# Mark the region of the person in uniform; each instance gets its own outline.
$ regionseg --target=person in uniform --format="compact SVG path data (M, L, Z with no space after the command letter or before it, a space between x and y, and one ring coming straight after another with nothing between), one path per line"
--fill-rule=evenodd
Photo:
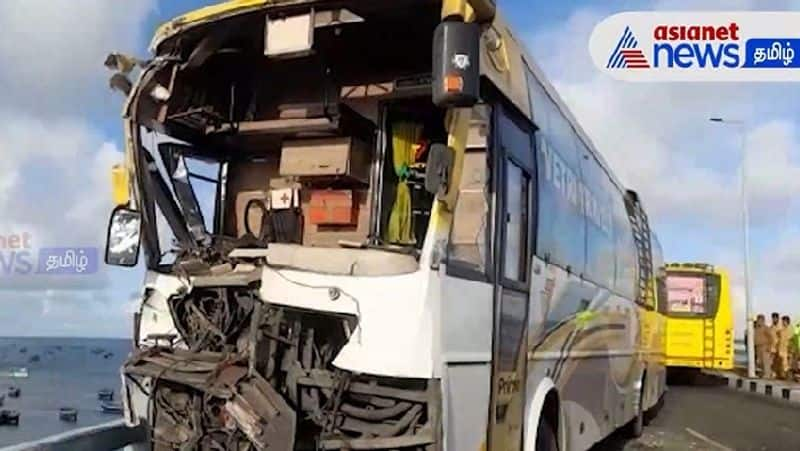
M791 374L791 369L789 365L789 357L792 332L790 318L784 315L781 319L780 327L778 330L778 340L776 352L777 358L776 371L778 379L787 379Z
M771 379L777 373L779 360L778 349L781 328L780 315L774 311L771 315L771 323L768 329L770 345L769 350L771 364L770 371L770 375L764 377Z
M790 350L791 368L793 373L793 377L795 381L800 381L800 320L798 320L793 327L791 343L790 344Z
M755 359L757 370L761 377L771 378L771 365L772 361L770 353L771 346L770 339L770 335L766 323L764 314L759 314L755 322L754 331L754 337Z

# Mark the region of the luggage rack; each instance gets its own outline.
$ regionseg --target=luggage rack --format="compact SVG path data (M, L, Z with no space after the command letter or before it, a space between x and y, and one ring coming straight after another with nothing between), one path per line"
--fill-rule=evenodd
M210 106L204 106L191 109L168 116L168 121L196 130L218 129L226 125L233 127L235 125L229 120L216 113Z
M254 121L245 121L237 123L219 124L209 125L205 127L206 134L213 134L238 133L242 135L278 135L302 133L319 133L332 134L339 128L339 124L338 120L325 117L317 118L296 118L278 119Z
M374 124L344 104L328 106L321 104L288 104L278 106L279 115L275 117L261 118L243 121L216 120L199 129L200 133L213 142L225 147L241 149L262 149L267 146L276 146L286 139L307 139L349 136L357 136L369 142L374 134Z
M273 135L277 136L288 135L321 136L328 136L337 134L351 128L363 132L371 129L366 120L346 106L339 104L330 105L326 103L296 103L277 105L278 117L265 118L254 120L232 122L223 120L209 123L204 129L207 135L226 134L237 133L241 135Z

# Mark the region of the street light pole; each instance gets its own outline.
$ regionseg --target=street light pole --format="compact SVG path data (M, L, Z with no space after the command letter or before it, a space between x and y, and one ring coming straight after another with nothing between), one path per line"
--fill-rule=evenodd
M727 125L736 126L739 130L740 146L742 158L741 165L741 179L740 183L741 193L741 213L743 234L744 272L746 319L746 337L747 357L748 361L747 366L747 373L749 378L756 378L755 368L754 335L754 317L750 283L751 279L750 268L749 212L749 207L747 199L747 167L748 157L745 144L746 130L744 122L740 120L727 120L723 118L715 117L717 118L710 118L710 121Z

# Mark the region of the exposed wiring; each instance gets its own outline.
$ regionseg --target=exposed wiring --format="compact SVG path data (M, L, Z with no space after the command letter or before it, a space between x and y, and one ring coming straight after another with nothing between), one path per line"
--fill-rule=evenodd
M263 267L270 270L277 276L290 283L301 287L316 290L325 290L329 291L334 290L350 299L354 304L358 321L356 325L357 337L357 341L360 345L362 341L361 333L362 335L361 321L362 317L359 299L337 286L329 285L314 285L294 280L283 274L278 270L267 265ZM268 300L267 300L269 302L273 302Z

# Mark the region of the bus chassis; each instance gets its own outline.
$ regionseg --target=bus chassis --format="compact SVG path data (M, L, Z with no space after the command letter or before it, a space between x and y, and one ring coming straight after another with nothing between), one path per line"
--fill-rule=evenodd
M255 287L212 287L177 296L170 303L177 326L188 350L173 345L178 336L149 336L157 345L136 352L124 365L125 378L147 395L154 450L187 446L204 449L260 449L291 451L296 449L323 450L343 449L366 450L392 449L429 450L437 443L439 389L436 380L399 379L358 374L333 368L332 361L356 327L356 318L271 305L257 298Z

